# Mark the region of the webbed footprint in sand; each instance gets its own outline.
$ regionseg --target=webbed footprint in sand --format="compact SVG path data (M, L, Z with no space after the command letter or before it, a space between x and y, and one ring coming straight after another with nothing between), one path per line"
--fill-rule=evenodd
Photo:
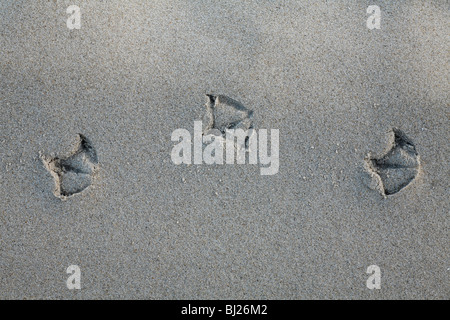
M91 185L93 177L97 170L98 160L96 152L90 141L84 136L84 135L80 134L78 144L74 151L70 156L63 158L56 157L52 158L46 157L42 157L43 162L48 171L51 173L55 181L55 186L54 195L64 200L68 197L81 192Z
M420 160L414 144L412 142L401 130L393 128L392 132L393 136L391 142L391 147L382 157L378 158L373 157L369 154L365 159L366 163L365 168L376 182L376 189L378 189L383 196L391 195L397 193L411 183L416 177L420 169Z
M245 132L249 132L249 136L245 137L245 141L242 147L248 150L249 138L253 133L252 131L253 127L253 111L246 108L239 102L224 95L217 95L207 94L206 112L204 119L206 122L206 126L204 130L205 135L211 134L226 137L226 130L242 130Z
M207 94L207 102L206 106L207 110L206 118L207 122L205 132L216 129L219 130L224 135L227 129L240 129L247 130L252 128L253 126L252 120L253 112L244 107L242 104L235 100L223 95L217 95Z

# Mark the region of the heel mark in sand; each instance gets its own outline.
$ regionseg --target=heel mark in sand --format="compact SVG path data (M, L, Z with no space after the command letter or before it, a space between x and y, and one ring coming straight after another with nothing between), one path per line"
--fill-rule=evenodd
M378 189L383 196L391 195L397 193L411 183L416 177L420 169L420 160L414 144L403 132L395 128L392 131L392 135L390 143L390 148L382 157L378 158L372 157L370 153L365 159L365 167L368 172L376 184L375 189Z
M70 156L63 158L56 157L52 158L43 156L42 160L46 168L52 175L55 181L55 187L54 194L61 199L64 200L73 195L81 192L91 185L93 177L97 170L98 160L96 152L90 141L84 136L84 135L79 134L79 140L74 152Z

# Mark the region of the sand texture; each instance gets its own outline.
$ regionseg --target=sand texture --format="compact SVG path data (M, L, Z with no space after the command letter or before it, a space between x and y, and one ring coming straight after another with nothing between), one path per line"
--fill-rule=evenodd
M449 208L449 4L447 0L375 1L204 0L104 1L0 1L0 299L450 299ZM203 128L224 134L226 129L256 129L279 130L279 168L276 174L261 175L263 164L175 164L171 159L173 131L182 128L193 134L194 121L203 121ZM68 290L66 283L70 264L81 268L81 290ZM381 7L381 28L371 30L366 26L368 5ZM81 11L81 29L68 29L66 8L77 4ZM366 286L370 264L381 268L381 289L370 290Z

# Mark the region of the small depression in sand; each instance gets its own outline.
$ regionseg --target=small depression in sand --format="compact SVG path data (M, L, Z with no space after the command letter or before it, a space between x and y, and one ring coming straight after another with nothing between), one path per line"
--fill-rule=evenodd
M245 131L253 129L253 111L246 108L239 102L224 95L217 95L207 94L206 111L207 111L204 117L204 121L206 122L206 127L204 131L204 135L212 134L226 137L226 130L232 130L241 129ZM248 149L249 137L246 137L244 147Z
M81 192L91 185L93 177L97 170L98 161L96 152L90 141L84 136L84 135L80 134L78 136L78 142L74 150L70 156L62 158L57 157L51 158L43 156L42 158L44 165L54 178L55 182L55 188L54 192L55 196L63 200L64 200L73 195Z
M205 119L207 123L205 132L216 129L225 135L227 129L240 129L247 130L253 128L252 120L253 112L244 107L241 103L226 96L222 95L214 95L208 94L206 106L207 113Z
M413 143L401 130L393 128L392 133L389 150L381 157L373 157L369 154L365 159L366 163L365 167L371 176L375 183L375 189L378 189L383 196L393 195L409 185L418 175L420 168L420 163L419 156Z

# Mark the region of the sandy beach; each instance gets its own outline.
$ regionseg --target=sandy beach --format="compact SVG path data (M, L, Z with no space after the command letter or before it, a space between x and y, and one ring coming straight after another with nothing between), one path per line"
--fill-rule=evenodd
M0 299L450 299L449 206L449 2L444 0L378 1L300 1L278 0L252 1L187 0L121 1L0 1ZM179 165L173 162L173 131L189 133L194 146L194 121L203 121L204 128L217 130L217 138L228 129L255 129L259 143L254 148L277 147L279 167L269 175L260 170L267 165L258 157L256 164L195 163L194 152ZM67 268L75 264L81 271L81 289L69 290ZM367 268L375 264L381 271L381 289L369 289ZM378 5L381 11L380 29L367 27L369 5ZM80 28L69 28L67 8L72 5L80 7ZM278 131L279 143L270 138ZM245 140L244 150L253 142ZM269 134L264 144L264 128Z

